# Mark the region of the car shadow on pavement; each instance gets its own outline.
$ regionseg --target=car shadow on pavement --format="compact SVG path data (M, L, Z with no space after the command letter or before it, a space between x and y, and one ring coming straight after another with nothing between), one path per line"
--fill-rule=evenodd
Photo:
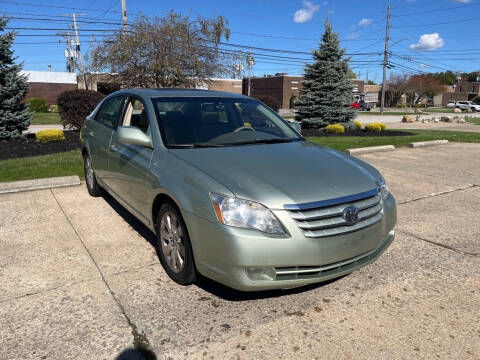
M279 297L297 294L317 289L336 281L342 278L342 277L325 281L320 283L310 284L298 287L286 289L270 290L246 292L241 291L230 288L213 280L207 278L201 275L197 281L196 285L202 289L224 300L233 302L242 301L246 301Z
M126 222L146 240L155 250L156 248L155 244L156 242L156 235L149 229L140 221L136 218L125 208L116 200L108 193L103 194L103 198Z
M157 356L151 350L143 349L128 348L128 349L123 350L115 359L116 360L157 360Z
M341 278L329 280L324 282L306 285L299 287L287 289L259 291L247 292L239 291L228 287L215 281L198 274L198 278L195 285L207 292L224 300L229 301L247 301L259 299L272 298L301 293L319 288L336 281ZM116 200L110 194L104 194L103 197L106 202L136 231L153 247L157 254L157 257L160 259L159 249L155 246L157 240L155 234L136 218Z

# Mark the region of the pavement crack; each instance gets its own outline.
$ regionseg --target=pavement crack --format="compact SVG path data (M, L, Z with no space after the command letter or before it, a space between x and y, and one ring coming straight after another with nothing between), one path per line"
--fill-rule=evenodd
M402 205L407 204L418 201L430 198L444 195L459 191L461 191L477 187L479 187L479 185L475 184L467 184L467 185L457 188L450 190L445 191L436 193L434 193L417 198L400 202L397 202L396 205Z
M441 247L461 254L470 256L479 257L480 257L480 253L475 253L463 251L448 245L437 242L427 239L421 237L413 233L406 231L397 229L397 232L408 236L414 237L415 239L423 241L433 245Z
M112 290L98 264L90 251L79 234L65 211L52 190L50 190L61 211L70 225L79 241L80 241L86 252L97 269L100 275L102 280L113 299L116 303L120 311L126 320L131 329L133 337L133 347L142 355L145 360L150 360L157 359L152 349L149 340L143 331L139 331L138 327L132 321L127 314L123 305Z

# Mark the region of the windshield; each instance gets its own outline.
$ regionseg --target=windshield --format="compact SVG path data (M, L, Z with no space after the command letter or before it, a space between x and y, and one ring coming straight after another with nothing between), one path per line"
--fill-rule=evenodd
M205 98L196 97L192 98L154 98L153 102L162 136L166 146L178 148L228 146L234 146L250 144L290 142L304 140L301 136L290 127L285 121L264 105L252 99L224 98Z

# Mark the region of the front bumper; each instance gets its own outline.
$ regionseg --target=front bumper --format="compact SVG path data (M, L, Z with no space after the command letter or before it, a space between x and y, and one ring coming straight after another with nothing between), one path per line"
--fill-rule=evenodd
M208 221L191 213L183 214L189 231L197 269L203 275L238 290L249 291L288 288L329 280L349 273L373 262L388 248L395 236L396 210L394 199L390 194L384 202L384 215L381 221L365 229L339 236L327 238L306 238L286 211L274 211L290 234L284 235L268 235L254 230L229 227ZM254 274L263 271L268 275L261 278Z

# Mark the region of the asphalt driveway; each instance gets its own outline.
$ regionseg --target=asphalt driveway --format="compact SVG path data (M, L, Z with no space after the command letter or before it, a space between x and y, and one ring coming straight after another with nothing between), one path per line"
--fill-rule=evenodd
M139 358L178 359L183 358L210 359L292 359L480 359L480 145L455 143L443 146L421 149L403 149L393 152L365 155L361 157L381 170L398 202L399 220L396 239L387 252L375 263L341 279L324 284L291 290L259 293L239 293L207 280L189 287L182 287L172 282L162 269L152 244L154 237L111 198L90 198L83 186L4 195L0 195L0 359L130 359Z

